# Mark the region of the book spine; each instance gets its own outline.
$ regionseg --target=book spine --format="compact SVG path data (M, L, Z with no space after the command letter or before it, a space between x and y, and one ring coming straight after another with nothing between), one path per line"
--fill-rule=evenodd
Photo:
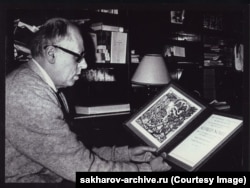
M101 30L106 31L121 32L125 31L124 30L124 28L122 27L107 25L98 25L94 26L91 26L91 28L95 31Z
M108 113L123 112L130 111L130 105L128 104L124 104L122 105L115 105L99 106L86 107L82 106L76 106L75 109L77 114L84 114L88 115L93 114L99 114Z
M111 33L113 33L109 31L105 31L99 30L100 31L96 31L97 40L96 57L96 62L99 63L110 63L111 43Z
M85 115L91 114L89 108L85 107L87 108L79 107L81 106L76 106L75 109L77 114L87 114Z

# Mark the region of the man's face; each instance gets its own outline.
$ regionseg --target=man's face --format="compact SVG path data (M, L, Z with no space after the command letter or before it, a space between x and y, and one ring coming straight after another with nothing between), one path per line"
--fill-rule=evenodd
M78 60L82 53L82 51L84 55L84 50L82 38L78 31L76 29L72 28L70 31L71 35L71 37L63 40L59 42L54 46L56 51L55 56L55 73L58 75L54 75L56 80L55 79L55 84L57 88L61 88L65 87L72 86L74 85L75 81L79 79L79 74L81 73L81 69L83 69L87 68L87 64L84 58L83 57L80 61Z

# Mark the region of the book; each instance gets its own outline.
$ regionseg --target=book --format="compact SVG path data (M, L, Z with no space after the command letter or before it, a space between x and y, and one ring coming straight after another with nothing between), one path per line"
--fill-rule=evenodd
M203 165L225 144L239 131L243 123L242 117L232 115L219 112L204 103L199 99L193 96L182 88L172 81L168 86L167 86L149 102L134 114L132 116L129 120L124 123L127 128L136 136L140 138L143 142L152 147L156 147L158 155L164 151L167 155L166 160L174 166L183 170L190 171L196 171Z
M103 31L107 31L120 32L124 32L124 28L119 26L107 25L101 22L97 22L99 23L94 23L91 25L91 29L95 31L101 30Z
M130 104L111 104L113 105L109 105L91 106L76 106L75 109L77 114L83 114L87 115L96 114L113 113L124 112L130 111Z
M111 40L111 63L116 63L125 64L126 62L127 43L127 33L113 32L112 31Z

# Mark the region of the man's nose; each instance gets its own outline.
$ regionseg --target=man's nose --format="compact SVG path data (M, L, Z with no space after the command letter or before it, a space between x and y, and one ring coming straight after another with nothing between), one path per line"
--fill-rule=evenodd
M86 58L83 58L80 63L77 64L77 70L78 68L77 73L80 74L82 69L86 69L87 67L87 63L85 59Z

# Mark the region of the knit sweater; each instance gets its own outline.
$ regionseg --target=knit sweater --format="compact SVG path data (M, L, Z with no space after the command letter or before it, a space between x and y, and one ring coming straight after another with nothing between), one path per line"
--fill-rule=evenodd
M54 92L45 81L40 71L34 63L30 62L21 66L6 77L6 111L5 115L6 119L5 132L5 182L34 182L38 183L55 182L60 182L64 179L75 181L75 172L94 171L151 171L150 165L146 163L131 163L128 152L128 147L106 147L90 149L86 148L82 142L78 141L75 134L71 132L62 112L60 104Z

